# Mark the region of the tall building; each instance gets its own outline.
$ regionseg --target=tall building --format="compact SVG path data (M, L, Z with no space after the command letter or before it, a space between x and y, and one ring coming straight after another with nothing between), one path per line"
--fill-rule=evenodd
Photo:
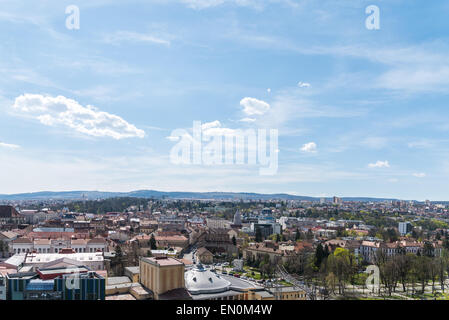
M68 267L66 266L59 266L54 268L39 269L35 272L21 272L7 275L8 295L7 293L8 300L105 300L105 279L85 266Z
M399 222L398 228L401 235L403 236L411 232L413 228L412 224L409 222Z
M334 204L338 205L342 203L342 202L341 198L334 196L333 199L333 204Z
M139 265L140 269L140 283L152 292L155 300L164 299L168 299L168 296L173 296L176 298L181 298L176 294L180 293L185 296L185 282L184 277L185 267L184 263L177 259L165 257L153 257L149 258L141 257Z

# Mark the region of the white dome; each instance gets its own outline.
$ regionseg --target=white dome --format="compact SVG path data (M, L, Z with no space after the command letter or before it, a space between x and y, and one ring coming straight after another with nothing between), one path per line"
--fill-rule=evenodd
M185 273L185 285L187 290L192 294L215 293L223 292L229 290L231 283L228 281L222 278L217 274L208 270L204 269L202 265L198 265Z

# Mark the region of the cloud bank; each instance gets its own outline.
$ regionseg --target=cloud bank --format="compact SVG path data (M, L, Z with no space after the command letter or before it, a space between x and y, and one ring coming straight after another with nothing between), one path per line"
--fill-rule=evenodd
M66 127L87 135L98 137L111 137L115 139L134 138L143 138L146 133L142 130L137 128L122 118L116 115L101 111L91 105L83 106L76 101L62 96L53 97L36 94L23 94L15 99L13 107L15 111L19 111L22 114L36 119L46 126L57 126Z

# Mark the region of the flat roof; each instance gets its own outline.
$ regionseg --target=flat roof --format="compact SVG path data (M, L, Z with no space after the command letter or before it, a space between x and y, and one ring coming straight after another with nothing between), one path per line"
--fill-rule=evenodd
M161 258L157 258L151 257L153 258L142 258L142 260L146 262L154 265L165 266L169 266L184 265L182 262L176 259L168 257Z
M125 270L130 272L134 274L139 273L140 273L140 267L138 266L133 266L131 267L125 267Z
M114 286L122 284L130 284L131 282L131 281L128 277L124 276L120 276L122 277L108 277L107 281L107 285L110 286Z

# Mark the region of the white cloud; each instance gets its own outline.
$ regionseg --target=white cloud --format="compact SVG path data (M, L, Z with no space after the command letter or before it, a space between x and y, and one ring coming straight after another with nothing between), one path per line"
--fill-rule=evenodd
M150 34L139 33L127 31L118 31L118 32L106 36L104 41L108 43L119 43L124 41L133 42L140 42L151 43L169 46L171 44L169 40L163 39Z
M388 179L388 182L393 183L395 183L399 181L399 179L395 178L392 178Z
M0 143L0 147L12 149L17 149L21 147L18 145L13 144L9 144L1 142Z
M185 4L189 7L195 9L201 9L218 6L226 2L224 1L226 0L181 0L181 2Z
M240 105L244 108L243 112L248 115L262 115L266 113L270 108L270 105L264 101L249 97L245 97L240 101Z
M252 118L243 118L239 120L241 122L252 123L256 121L256 119Z
M243 7L249 7L258 10L262 10L268 5L272 3L277 4L279 3L287 6L292 8L296 8L300 5L297 1L291 0L178 0L182 3L193 9L199 10L204 9L215 7L222 5L228 4Z
M426 177L426 174L424 173L413 173L413 176L418 178L422 178Z
M390 166L389 162L387 161L377 161L376 163L372 163L368 164L368 167L373 168L389 168Z
M311 86L310 83L303 82L299 82L298 85L298 87L302 88L306 88Z
M199 10L219 6L225 4L233 4L239 6L243 6L252 7L256 9L262 9L264 5L264 1L256 0L179 0L188 6L188 7Z
M416 141L410 142L406 145L410 148L428 148L434 146L434 142L433 141L423 140L418 140L420 141Z
M166 139L168 139L170 141L175 142L179 141L180 137L178 136L167 136Z
M315 153L317 150L317 146L315 142L305 143L301 148L301 151L309 153Z
M235 134L236 131L233 129L222 127L220 121L216 120L214 121L202 124L201 129L202 127L202 134L205 136L218 136L231 135Z
M267 93L271 93L271 88L267 88Z
M13 108L26 116L29 116L38 120L43 124L49 126L57 126L55 125L65 126L85 134L98 137L111 137L115 139L119 139L136 137L143 138L146 133L142 130L137 128L120 117L116 115L101 111L91 105L83 106L76 101L62 96L53 97L36 94L25 94L16 98Z

